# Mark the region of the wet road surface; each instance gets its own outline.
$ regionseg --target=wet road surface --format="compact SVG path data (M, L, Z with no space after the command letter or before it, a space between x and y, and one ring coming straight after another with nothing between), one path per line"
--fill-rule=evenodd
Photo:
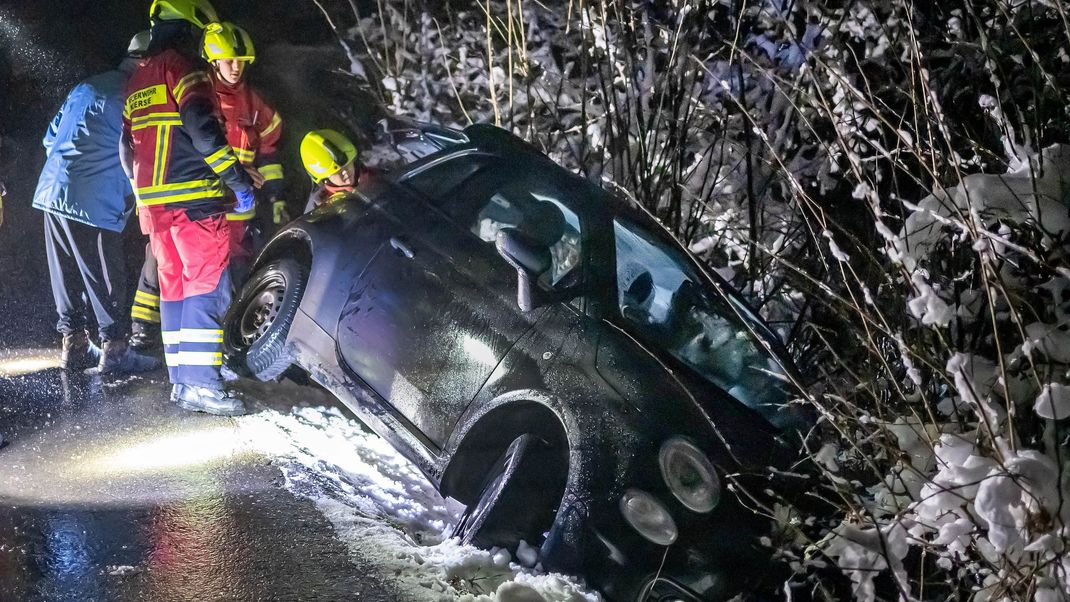
M185 412L169 402L164 372L112 381L59 370L57 349L7 346L0 342L0 431L7 440L0 452L0 600L397 600L388 579L374 576L368 567L355 566L327 521L307 499L298 499L282 488L281 472L251 445L246 445L232 419ZM288 410L287 394L245 391L251 411L273 406ZM312 397L317 404L332 403L324 393L290 386L299 393L290 397Z

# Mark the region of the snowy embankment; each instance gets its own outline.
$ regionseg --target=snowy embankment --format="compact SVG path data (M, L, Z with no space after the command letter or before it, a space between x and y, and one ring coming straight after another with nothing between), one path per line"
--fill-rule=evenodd
M600 595L587 591L571 577L539 572L534 550L521 545L520 559L513 559L507 550L486 550L462 545L448 536L463 507L454 501L443 499L417 469L386 442L334 408L295 408L289 415L269 410L238 419L240 432L254 447L271 456L283 472L288 490L312 500L330 522L352 556L380 568L380 572L408 601L439 600L521 602L561 601L580 602L600 600Z

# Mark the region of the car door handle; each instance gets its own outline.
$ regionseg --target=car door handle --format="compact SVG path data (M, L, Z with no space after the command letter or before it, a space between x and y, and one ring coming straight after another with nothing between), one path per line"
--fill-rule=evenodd
M402 254L408 259L413 259L414 254L410 247L406 244L404 240L398 237L390 237L390 243L391 247Z

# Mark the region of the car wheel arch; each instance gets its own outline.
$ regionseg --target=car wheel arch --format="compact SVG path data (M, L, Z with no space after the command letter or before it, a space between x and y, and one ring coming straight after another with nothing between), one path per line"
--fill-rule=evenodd
M257 258L253 271L274 260L286 257L293 257L305 266L311 268L313 256L313 241L309 233L299 228L292 228L276 236Z
M532 432L548 442L552 448L559 450L570 481L573 471L575 446L568 436L570 416L561 410L561 403L555 398L542 392L529 390L515 392L494 398L470 412L462 420L463 426L455 431L447 448L448 461L442 473L440 489L442 493L468 504L478 493L477 489L482 475L516 437L526 432Z

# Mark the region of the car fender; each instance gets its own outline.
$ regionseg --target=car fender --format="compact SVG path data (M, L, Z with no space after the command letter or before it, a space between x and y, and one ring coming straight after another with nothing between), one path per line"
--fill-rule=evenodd
M349 293L349 286L339 286L339 283L350 283L356 280L373 257L380 246L376 238L368 235L369 244L361 246L353 244L354 237L360 236L362 221L372 206L368 198L359 193L345 199L329 202L290 223L277 233L257 258L254 270L279 257L296 256L307 263L309 278L300 309L320 326L335 324ZM334 327L324 329L333 336ZM331 277L320 277L327 274Z

